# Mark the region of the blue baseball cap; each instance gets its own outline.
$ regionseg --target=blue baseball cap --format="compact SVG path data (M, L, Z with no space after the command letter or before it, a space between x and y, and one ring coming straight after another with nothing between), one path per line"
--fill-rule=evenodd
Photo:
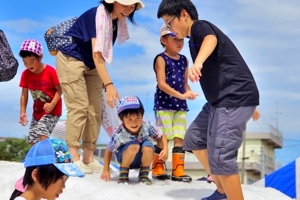
M52 164L63 173L68 176L80 177L84 177L84 174L73 162L67 146L65 142L61 140L56 139L52 138L54 139L48 139L41 141L37 143L33 146L31 147L26 156L24 166L27 167L34 166L38 166Z
M130 95L122 97L118 105L117 106L117 111L119 115L122 111L129 109L137 109L141 107L143 108L143 105L139 98L133 95Z

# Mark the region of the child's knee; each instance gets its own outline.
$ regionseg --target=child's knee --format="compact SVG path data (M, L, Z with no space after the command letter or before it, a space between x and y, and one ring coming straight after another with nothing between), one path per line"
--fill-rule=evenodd
M137 144L131 144L131 146L130 144L126 150L126 152L135 153L135 154L139 152L140 148L141 147Z
M142 149L142 153L145 154L145 153L148 154L154 154L154 147L150 146L143 146Z
M142 145L142 150L144 147L148 147L153 149L154 152L155 148L153 143L149 141L145 141Z

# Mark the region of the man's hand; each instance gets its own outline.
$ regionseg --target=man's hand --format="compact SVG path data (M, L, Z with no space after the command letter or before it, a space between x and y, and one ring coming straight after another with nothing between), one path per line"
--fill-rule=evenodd
M188 71L188 76L190 81L193 82L198 82L201 76L202 76L201 71L202 67L202 63L201 65L198 64L194 64Z
M255 110L252 117L253 121L257 121L260 117L260 113L256 108Z

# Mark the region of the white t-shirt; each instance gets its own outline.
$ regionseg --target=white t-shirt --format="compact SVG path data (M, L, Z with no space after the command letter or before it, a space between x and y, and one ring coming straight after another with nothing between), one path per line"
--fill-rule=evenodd
M19 196L14 199L15 200L27 200L23 197Z

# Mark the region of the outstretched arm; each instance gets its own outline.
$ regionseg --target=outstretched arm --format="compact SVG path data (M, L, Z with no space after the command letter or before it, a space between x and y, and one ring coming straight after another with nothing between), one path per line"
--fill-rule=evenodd
M196 82L199 81L200 77L202 76L201 71L203 64L206 60L211 54L214 50L217 45L217 40L216 36L212 35L208 35L206 36L205 36L203 41L200 47L200 49L196 58L194 64L189 70L189 78L192 82Z
M155 63L155 68L157 79L159 89L166 93L179 99L184 99L183 94L182 94L171 87L166 83L166 77L165 68L166 64L164 60L161 56L158 56Z
M190 91L191 90L189 85L188 84L188 68L189 64L188 59L186 59L187 65L185 72L184 79L184 85L185 91Z
M166 64L164 60L161 56L158 56L156 60L155 67L157 79L159 89L166 93L179 99L186 100L184 99L194 98L194 93L193 93L189 90L185 92L187 93L182 94L171 87L166 83L166 79L165 68Z
M109 172L110 166L110 161L112 156L112 152L107 149L109 148L106 148L104 156L104 167L103 171L101 175L101 179L106 180L104 181L109 181L111 180L110 175L110 170Z
M196 99L197 96L199 96L199 94L191 91L191 89L188 83L188 66L185 71L184 80L184 84L185 92L190 94L188 98L189 100L193 100ZM188 59L187 61L187 67L188 65Z
M257 121L260 117L260 113L256 108L252 116L253 121Z
M163 132L162 136L158 141L160 144L161 142L163 147L159 155L159 159L165 161L168 159L168 142L165 134Z
M96 42L96 38L92 38L92 52L94 63L96 67L96 69L101 79L106 90L106 100L109 106L113 108L114 107L116 106L116 100L119 99L120 99L120 97L118 93L113 84L111 84L112 82L109 75L101 52L94 52L93 50L95 46Z
M22 91L20 99L20 116L19 123L24 126L26 126L28 122L27 116L26 113L26 109L28 101L28 89L26 88L22 88Z

